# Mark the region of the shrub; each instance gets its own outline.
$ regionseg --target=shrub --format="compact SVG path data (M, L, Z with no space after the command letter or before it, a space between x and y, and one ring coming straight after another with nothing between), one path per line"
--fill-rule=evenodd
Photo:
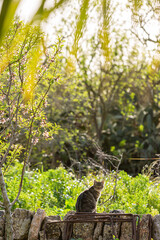
M18 201L14 206L14 208L23 208L34 211L38 208L44 209L48 215L53 215L57 214L63 217L69 210L75 210L75 206L76 200L79 194L88 187L92 185L94 179L104 178L104 176L95 176L91 174L81 179L76 179L75 175L71 172L69 172L62 167L55 169L56 170L51 169L45 172L36 169L31 171L26 171L24 179L22 191ZM122 171L118 174L116 191L114 188L115 184L115 173L113 172L106 176L105 186L98 204L97 212L109 211L115 209L119 209L123 210L127 213L140 214L150 214L154 215L160 213L160 202L158 202L160 190L160 183L155 183L150 181L148 176L140 174L138 176L134 177L129 176L126 172ZM22 165L18 161L6 172L5 176L7 184L8 195L11 201L14 199L18 191ZM110 198L113 194L114 198ZM0 197L2 199L1 194Z

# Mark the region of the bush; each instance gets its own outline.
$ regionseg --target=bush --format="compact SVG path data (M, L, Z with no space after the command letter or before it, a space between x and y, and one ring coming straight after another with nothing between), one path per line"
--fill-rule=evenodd
M71 172L69 172L62 167L60 167L54 170L52 169L44 172L37 169L30 171L26 171L23 184L23 188L19 199L14 206L14 208L22 208L34 211L38 208L44 209L48 215L53 215L57 214L63 217L69 210L75 210L75 206L76 200L79 194L88 187L92 185L94 179L101 179L105 176L95 176L91 174L81 179L76 179L75 175ZM138 176L132 177L123 171L118 174L116 192L115 190L114 198L109 198L114 194L115 178L115 173L113 172L106 176L105 186L98 204L97 212L109 211L115 209L119 209L123 210L127 213L140 214L150 214L154 215L160 213L160 202L158 202L160 190L160 183L155 183L150 181L148 176L139 174ZM18 162L6 172L5 177L7 184L8 195L11 201L14 199L18 191L22 167L21 163ZM1 194L0 197L2 199Z

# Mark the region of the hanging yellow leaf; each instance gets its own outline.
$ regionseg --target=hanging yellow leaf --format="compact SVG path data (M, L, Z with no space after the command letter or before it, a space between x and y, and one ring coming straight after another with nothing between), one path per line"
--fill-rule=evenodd
M133 8L132 11L136 13L139 11L143 4L143 0L130 0L131 3Z
M41 46L40 41L36 48L35 47L31 53L31 56L28 63L26 71L26 80L24 84L24 92L23 97L25 102L30 100L33 99L34 94L34 90L36 85L37 80L38 80L37 76L39 61L40 63L42 53L41 48Z
M68 74L72 74L76 71L76 67L75 63L76 63L75 55L70 55L67 60L66 69L66 73Z
M82 30L84 29L88 16L87 11L88 13L89 4L89 0L83 0L82 3L80 11L80 14L77 22L75 34L74 43L72 49L72 54L77 55L78 45L79 40L82 36L83 35L83 31Z
M102 53L104 57L106 62L110 61L111 54L110 43L110 23L112 15L111 12L111 1L109 0L102 0L102 4L103 20L103 25L99 32L99 37L101 45Z
M3 38L3 37L8 30L12 21L13 21L15 13L20 2L20 0L3 0L2 6L0 14L0 43L2 42Z
M106 62L110 61L111 52L110 45L109 47L110 41L109 30L108 30L104 28L100 31L99 36L99 37L101 44L102 53L104 57Z

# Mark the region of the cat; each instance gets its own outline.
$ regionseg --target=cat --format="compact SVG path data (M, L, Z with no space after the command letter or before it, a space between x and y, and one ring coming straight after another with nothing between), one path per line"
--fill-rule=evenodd
M97 203L99 198L101 194L101 192L104 186L104 181L100 182L97 182L95 179L94 182L93 186L88 189L84 191L78 196L76 204L76 212L89 212L96 213Z

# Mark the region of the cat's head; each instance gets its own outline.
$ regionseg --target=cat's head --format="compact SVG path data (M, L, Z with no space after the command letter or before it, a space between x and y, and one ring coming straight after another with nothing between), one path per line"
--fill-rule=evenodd
M100 182L99 182L95 180L94 181L94 188L99 191L101 191L103 189L104 185L104 180Z

